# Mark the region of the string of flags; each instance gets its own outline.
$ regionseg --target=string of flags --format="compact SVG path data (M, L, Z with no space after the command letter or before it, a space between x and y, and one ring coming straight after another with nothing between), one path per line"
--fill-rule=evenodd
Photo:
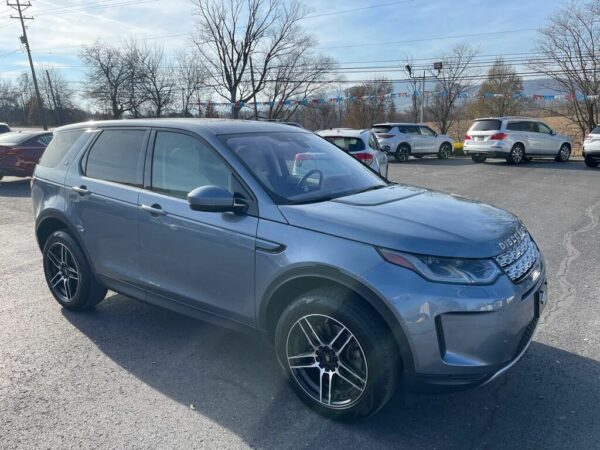
M360 101L371 100L375 99L384 100L388 98L405 98L412 97L414 93L404 92L399 92L390 94L357 96L345 96L293 99L289 99L282 102L273 100L256 102L257 106L262 106L275 107L276 105L291 106L304 105L302 106ZM567 94L550 95L544 94L531 94L517 93L511 94L485 93L461 93L456 97L461 99L476 98L486 98L486 99L511 97L514 99L531 99L535 101L548 101L567 100L571 101L575 99L579 101L590 100L598 100L600 95L590 95L578 94L575 96ZM255 102L217 102L207 101L205 102L199 102L200 106L226 106L253 107ZM441 96L447 96L449 93L441 92L430 92L426 91L424 95ZM422 95L418 90L414 94L417 98Z

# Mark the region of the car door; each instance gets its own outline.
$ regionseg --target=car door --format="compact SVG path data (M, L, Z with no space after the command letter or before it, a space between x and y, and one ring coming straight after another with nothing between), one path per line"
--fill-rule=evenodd
M420 135L421 135L422 148L421 152L426 153L438 153L439 147L437 137L437 133L430 128L426 126L419 126Z
M545 141L544 136L539 132L538 123L533 121L529 121L525 122L522 122L524 131L524 136L527 141L526 146L526 152L531 155L543 155L545 151L544 149L547 144Z
M147 164L151 169L147 176L146 187L139 196L140 238L143 269L142 278L149 300L178 302L206 312L226 317L247 324L254 324L255 318L254 295L254 266L256 235L258 220L256 215L192 211L186 199L189 192L201 186L214 185L228 189L236 195L251 199L251 195L218 152L198 136L177 131L160 129L155 131L151 139L154 145Z
M411 153L423 153L424 149L419 128L417 125L406 125L402 127L403 133L405 133L406 140L411 147Z
M562 143L556 138L554 133L552 129L542 122L538 122L537 125L538 133L538 137L540 141L541 153L548 156L556 156Z
M121 292L135 296L143 296L143 289L139 286L140 256L138 225L138 197L141 191L146 148L150 129L140 128L107 128L97 131L98 135L86 151L79 165L74 165L67 176L66 182L71 190L68 196L68 208L67 213L82 238L90 260L96 273L105 279L110 288L113 284L117 285Z

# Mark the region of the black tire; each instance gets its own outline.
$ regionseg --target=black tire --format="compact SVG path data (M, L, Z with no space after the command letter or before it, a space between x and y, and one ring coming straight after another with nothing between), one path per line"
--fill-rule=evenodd
M401 364L396 345L384 322L365 305L364 301L341 290L328 288L318 288L298 297L282 314L277 325L275 336L275 348L278 359L285 372L291 386L303 402L311 408L324 416L338 420L355 420L375 414L388 402L395 390L400 374ZM314 344L308 342L308 335L300 328L301 323L307 330L314 329L320 341L309 331ZM302 365L311 365L310 368L290 368L290 360ZM355 374L361 375L365 379L351 377L351 371L346 372L346 367L351 367ZM318 356L293 356L306 354L304 347ZM347 358L357 358L365 363L357 365ZM359 385L352 385L345 380L343 374ZM333 380L331 394L328 389L329 380ZM336 347L342 348L339 354L335 352ZM327 355L333 352L332 361ZM323 379L317 387L317 379Z
M512 148L509 154L506 158L506 161L510 164L519 164L523 162L525 158L525 148L520 144L515 144Z
M600 164L600 162L594 160L588 156L587 155L584 159L586 166L591 168L595 168L599 166Z
M571 155L571 148L567 143L563 144L559 150L559 151L555 158L555 161L560 162L567 162L569 159Z
M471 157L472 161L476 163L482 163L486 161L487 157L486 155L476 154L472 154Z
M443 143L440 147L440 148L437 155L439 159L448 159L452 154L452 146L448 143Z
M399 145L394 154L394 157L397 162L405 162L409 159L410 153L410 146L409 148L406 144L402 144L400 145Z
M65 308L70 310L79 311L92 308L104 299L108 290L97 281L83 252L77 242L66 231L56 231L49 236L44 245L43 252L43 263L45 277L50 290L55 299Z

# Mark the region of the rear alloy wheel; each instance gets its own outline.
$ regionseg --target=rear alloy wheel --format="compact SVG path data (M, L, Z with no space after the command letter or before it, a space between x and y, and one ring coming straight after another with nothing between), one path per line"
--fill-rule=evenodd
M91 308L100 302L106 295L107 289L97 282L83 253L76 241L67 233L63 231L56 231L50 235L44 246L43 253L43 262L45 277L49 288L54 297L64 308L72 310L83 310Z
M441 146L438 153L438 158L441 159L448 159L452 154L452 147L449 143L445 143L441 145Z
M387 402L395 390L399 371L399 358L391 337L385 325L374 313L359 302L349 298L347 293L333 289L317 289L299 297L283 313L277 325L275 337L275 347L279 361L286 373L292 387L304 403L321 414L338 420L353 420L374 414Z
M584 160L587 167L594 168L598 167L600 164L600 162L594 160L588 156L586 156Z
M409 159L410 153L410 148L405 145L400 145L397 149L394 155L396 161L401 162L405 162Z
M563 144L560 149L555 159L558 162L566 162L569 160L571 153L571 149L569 145L567 144Z
M511 150L509 154L506 159L509 164L519 164L524 161L525 155L525 151L524 147L520 144L515 144Z
M471 157L472 161L476 163L482 163L486 161L487 157L486 155L476 154L472 154Z

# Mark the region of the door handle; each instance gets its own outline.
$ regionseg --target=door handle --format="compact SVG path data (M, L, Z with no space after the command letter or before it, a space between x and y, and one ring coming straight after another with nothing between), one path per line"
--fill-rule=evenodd
M141 204L141 209L153 215L158 216L163 216L167 214L167 212L163 210L159 204L154 204L150 206L149 205L145 205Z
M84 184L80 186L76 186L72 187L73 191L77 192L80 195L88 195L91 193Z

